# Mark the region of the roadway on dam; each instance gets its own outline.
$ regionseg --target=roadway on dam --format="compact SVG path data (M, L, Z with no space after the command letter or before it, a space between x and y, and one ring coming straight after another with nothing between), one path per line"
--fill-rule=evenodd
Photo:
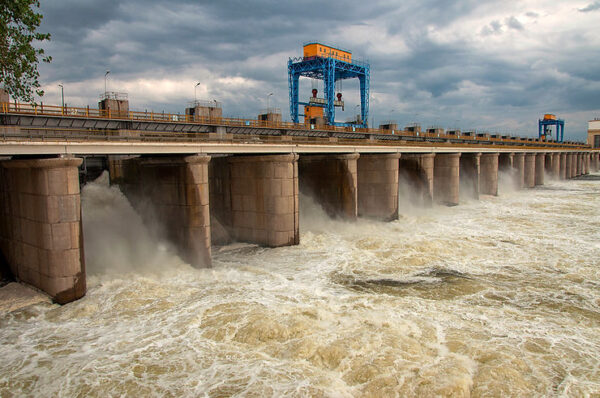
M279 143L243 142L203 142L199 143L165 142L141 142L137 141L119 142L95 141L54 141L30 139L26 141L20 140L10 140L0 141L0 155L8 156L13 155L104 155L151 154L249 154L257 153L266 154L297 153L387 153L487 153L534 152L552 152L579 151L575 149L548 149L524 147L501 147L466 146L450 145L446 146L430 145L360 145L356 143L348 145L338 144Z

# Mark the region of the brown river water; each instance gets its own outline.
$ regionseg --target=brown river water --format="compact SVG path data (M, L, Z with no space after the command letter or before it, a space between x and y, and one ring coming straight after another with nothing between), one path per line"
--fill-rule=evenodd
M154 228L147 228L118 189L101 180L83 187L82 200L89 291L83 299L64 306L42 303L0 316L0 397L12 397L556 397L600 397L600 174L586 180L550 181L534 190L512 191L502 183L499 196L464 201L460 206L422 209L401 201L401 219L387 223L362 219L354 223L332 220L308 197L301 200L301 242L299 246L269 249L247 244L235 244L213 249L214 266L210 269L195 269L182 262L169 246L155 237Z

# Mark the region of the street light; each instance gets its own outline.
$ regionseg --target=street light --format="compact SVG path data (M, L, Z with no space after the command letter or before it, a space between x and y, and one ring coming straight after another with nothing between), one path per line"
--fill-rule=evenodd
M267 100L267 113L269 113L270 98L273 94L274 93L270 93L269 95L268 93Z
M197 105L197 96L196 91L197 87L202 83L198 82L197 82L194 89L195 97L195 105Z
M105 95L106 97L107 89L107 77L110 72L110 70L107 70L105 74L104 80L105 80Z
M57 85L61 88L61 102L63 110L64 110L64 89L63 84L62 84Z

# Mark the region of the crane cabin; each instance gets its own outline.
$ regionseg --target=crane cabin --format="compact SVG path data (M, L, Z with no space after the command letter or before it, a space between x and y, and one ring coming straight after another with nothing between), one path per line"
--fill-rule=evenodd
M352 62L352 52L329 46L317 42L305 44L303 48L303 57L306 59L315 58L313 57L331 58L350 63Z

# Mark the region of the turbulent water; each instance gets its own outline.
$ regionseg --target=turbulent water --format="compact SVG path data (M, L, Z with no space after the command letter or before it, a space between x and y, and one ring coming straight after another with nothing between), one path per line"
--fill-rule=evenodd
M88 284L87 297L65 306L41 304L0 317L0 396L71 397L161 396L186 397L272 396L325 397L446 396L461 397L600 396L600 180L552 182L534 190L510 191L501 187L500 197L486 197L454 207L414 208L403 202L399 221L388 223L364 220L353 223L329 220L319 207L305 197L301 204L301 245L270 250L242 243L213 249L213 269L195 269L183 263L169 246L154 239L156 228L147 229L120 192L99 181L85 186L82 196Z

